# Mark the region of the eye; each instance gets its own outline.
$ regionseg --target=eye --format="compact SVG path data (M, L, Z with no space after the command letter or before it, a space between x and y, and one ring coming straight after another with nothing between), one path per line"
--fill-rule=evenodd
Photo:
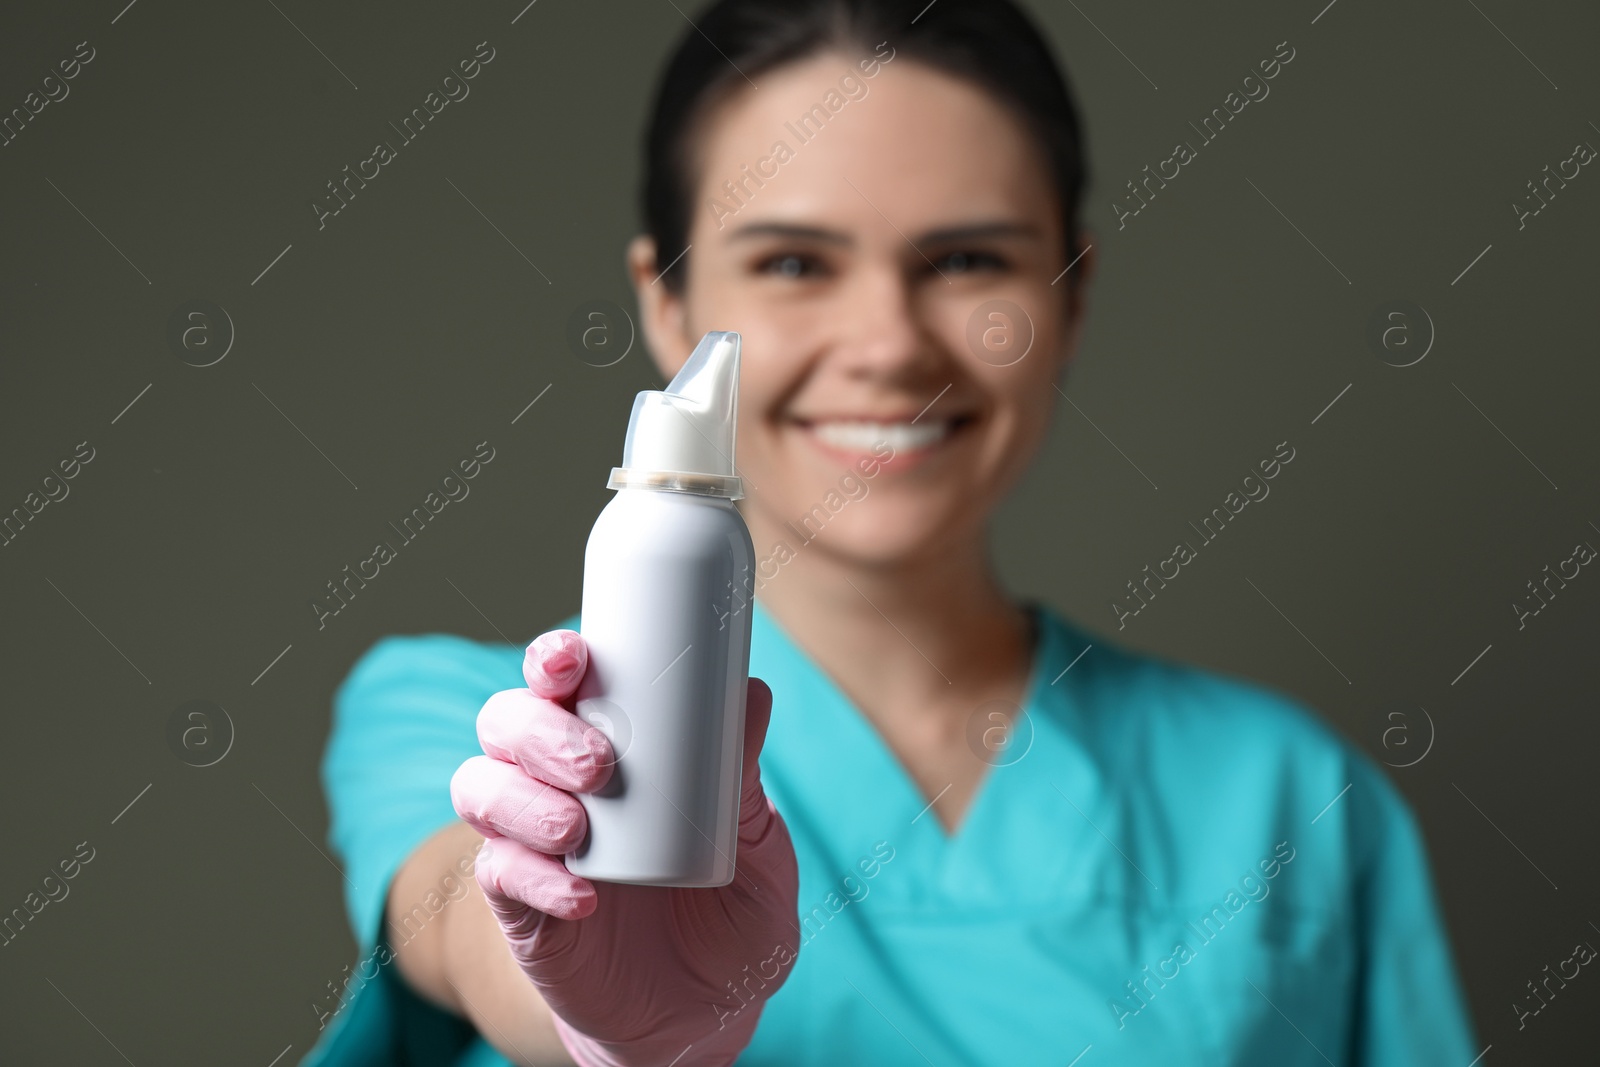
M954 251L934 260L935 264L943 274L961 274L979 270L999 270L1008 266L1007 261L996 254L982 251Z
M764 258L756 264L757 273L774 275L783 278L796 279L813 277L822 272L822 264L814 257L803 253L791 252L784 252Z

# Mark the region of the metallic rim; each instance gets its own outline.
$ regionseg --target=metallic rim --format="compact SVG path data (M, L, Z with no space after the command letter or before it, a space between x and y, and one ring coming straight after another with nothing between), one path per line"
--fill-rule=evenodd
M606 486L611 489L644 488L674 491L735 500L743 498L742 479L737 476L724 476L668 471L637 471L619 467L614 467Z

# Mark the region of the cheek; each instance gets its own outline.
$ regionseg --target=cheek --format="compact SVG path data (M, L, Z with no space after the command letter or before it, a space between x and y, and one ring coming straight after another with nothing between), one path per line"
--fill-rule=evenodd
M1057 390L1059 363L1046 358L1043 352L1035 351L1015 365L1003 368L985 367L974 371L988 396L989 407L977 448L977 476L987 492L1002 496L1034 459L1048 434L1051 422L1058 409L1066 408L1066 402Z
M922 315L942 348L979 378L1001 390L1013 379L1023 379L1037 386L1049 387L1051 366L1060 362L1050 354L1057 352L1064 336L1065 320L1064 294L1032 270L1018 267L1019 273L991 277L979 285L976 277L966 292L944 290L937 285L928 289Z
M791 353L763 336L767 332L758 326L752 329L748 316L729 328L739 329L742 338L738 418L739 439L742 444L748 439L753 447L762 448L762 440L781 427L778 419L786 401L795 387L798 372L792 368L798 362Z
M1035 315L1031 316L1031 335L1024 338L1028 344L1025 354L1013 362L997 365L984 357L989 353L975 354L964 338L958 350L970 374L998 412L1010 413L1012 422L1019 427L1047 420L1055 405L1060 401L1065 384L1060 373L1065 361L1062 347L1061 324L1057 318Z
M1042 356L1026 371L1008 383L1008 406L1014 414L1017 434L1027 437L1041 436L1057 407L1066 404L1062 391L1066 386L1060 381L1059 363L1053 363Z
M799 436L799 429L784 419L781 413L795 386L797 374L788 368L788 353L765 348L759 338L745 332L743 352L749 356L741 371L735 462L748 482L745 493L759 496L775 505L782 501L788 507L792 495L819 492L823 490L796 484L804 442Z

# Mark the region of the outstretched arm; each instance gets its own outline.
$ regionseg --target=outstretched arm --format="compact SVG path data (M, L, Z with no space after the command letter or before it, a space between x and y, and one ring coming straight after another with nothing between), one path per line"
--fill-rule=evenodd
M432 835L405 860L391 885L385 911L386 925L398 970L417 995L469 1021L501 1054L522 1067L569 1067L575 1063L558 1037L545 1002L514 961L499 926L475 878L462 876L461 860L475 854L485 839L464 822L456 822ZM449 876L464 882L467 895L446 905L431 921L419 926L409 921L417 908Z

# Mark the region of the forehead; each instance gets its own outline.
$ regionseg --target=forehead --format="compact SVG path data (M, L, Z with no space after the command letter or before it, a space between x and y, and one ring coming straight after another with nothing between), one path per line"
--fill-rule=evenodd
M741 223L754 218L828 218L841 223L908 228L973 217L1018 214L1043 224L1055 208L1047 161L1017 114L983 88L902 56L878 65L876 76L866 77L856 57L831 51L768 71L738 89L707 116L699 144L695 226L715 218L710 201L737 208ZM724 187L734 182L740 201L733 200Z

